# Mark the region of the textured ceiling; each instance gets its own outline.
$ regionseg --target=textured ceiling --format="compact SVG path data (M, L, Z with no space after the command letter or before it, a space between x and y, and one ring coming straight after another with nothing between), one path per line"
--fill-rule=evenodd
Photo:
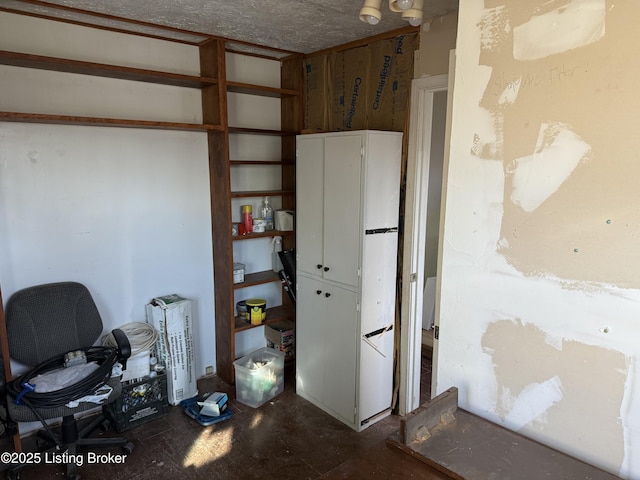
M359 21L358 14L363 2L359 0L46 0L48 4L65 6L197 32L230 38L291 51L309 53L407 26L398 13L389 12L387 0L383 0L382 19L378 25L372 26ZM424 18L438 17L458 8L458 0L424 0ZM17 0L0 0L0 5L22 3ZM38 2L37 8L41 9L44 2Z

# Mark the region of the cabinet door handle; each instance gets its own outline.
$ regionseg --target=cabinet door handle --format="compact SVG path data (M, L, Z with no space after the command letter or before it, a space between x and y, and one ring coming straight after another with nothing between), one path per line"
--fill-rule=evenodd
M323 292L320 290L316 290L316 294L319 295Z
M317 269L321 269L323 266L324 265L318 264L317 265Z
M328 267L324 267L324 271L326 272L330 270L330 268Z
M327 298L331 296L331 293L327 292L326 291L325 296Z

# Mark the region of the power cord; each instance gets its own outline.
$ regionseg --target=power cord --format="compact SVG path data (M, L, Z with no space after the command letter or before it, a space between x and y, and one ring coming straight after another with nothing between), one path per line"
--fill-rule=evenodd
M54 408L63 406L71 401L79 399L93 392L99 387L108 382L114 365L118 360L116 348L101 346L95 346L81 349L85 354L88 362L94 362L98 363L98 368L86 377L70 386L50 392L42 393L35 392L35 385L31 384L30 380L41 374L64 367L65 354L58 355L42 363L16 378L6 386L10 396L14 398L15 404L24 404L31 410L54 440L59 447L60 444L47 423L37 409L42 408Z

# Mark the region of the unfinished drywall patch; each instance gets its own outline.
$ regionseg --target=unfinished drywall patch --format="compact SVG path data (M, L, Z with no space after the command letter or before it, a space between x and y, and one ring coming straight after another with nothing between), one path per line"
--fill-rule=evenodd
M517 269L526 275L547 275L585 284L599 283L627 288L640 288L640 278L626 264L640 262L640 250L628 247L640 233L640 219L632 210L637 191L628 172L634 170L637 147L632 126L640 123L640 97L637 93L637 75L640 65L633 43L627 40L637 34L633 20L640 12L640 6L627 4L606 5L600 0L537 2L525 5L513 0L493 3L484 10L478 23L479 65L490 70L491 75L480 101L485 121L477 125L471 148L474 156L501 161L504 167L505 183L501 237L497 250Z
M605 0L573 0L550 12L532 17L529 21L514 28L513 33L513 57L518 60L534 60L587 45L597 41L605 35Z
M579 445L583 451L598 451L614 465L622 465L625 452L624 432L620 418L629 366L627 358L621 352L570 340L549 339L547 334L535 325L525 324L519 320L500 320L489 325L482 338L483 350L492 357L497 388L497 412L508 427L535 436L539 433L546 439L551 439L558 445Z
M481 49L485 51L491 51L505 44L504 40L511 31L508 12L505 6L503 5L497 7L485 9L481 22L479 23L481 38L480 36Z
M556 122L541 124L534 152L529 156L518 158L506 169L511 177L513 189L511 195L511 201L526 212L531 212L537 208L558 189L590 151L589 145L580 138L569 126Z

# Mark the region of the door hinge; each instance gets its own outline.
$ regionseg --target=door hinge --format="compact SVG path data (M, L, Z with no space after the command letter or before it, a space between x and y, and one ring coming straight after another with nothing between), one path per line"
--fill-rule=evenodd
M434 339L439 340L439 327L440 326L436 325L434 327Z
M360 303L356 303L356 311L359 312L360 312Z
M415 273L411 273L409 279L411 284L417 281L417 274Z

